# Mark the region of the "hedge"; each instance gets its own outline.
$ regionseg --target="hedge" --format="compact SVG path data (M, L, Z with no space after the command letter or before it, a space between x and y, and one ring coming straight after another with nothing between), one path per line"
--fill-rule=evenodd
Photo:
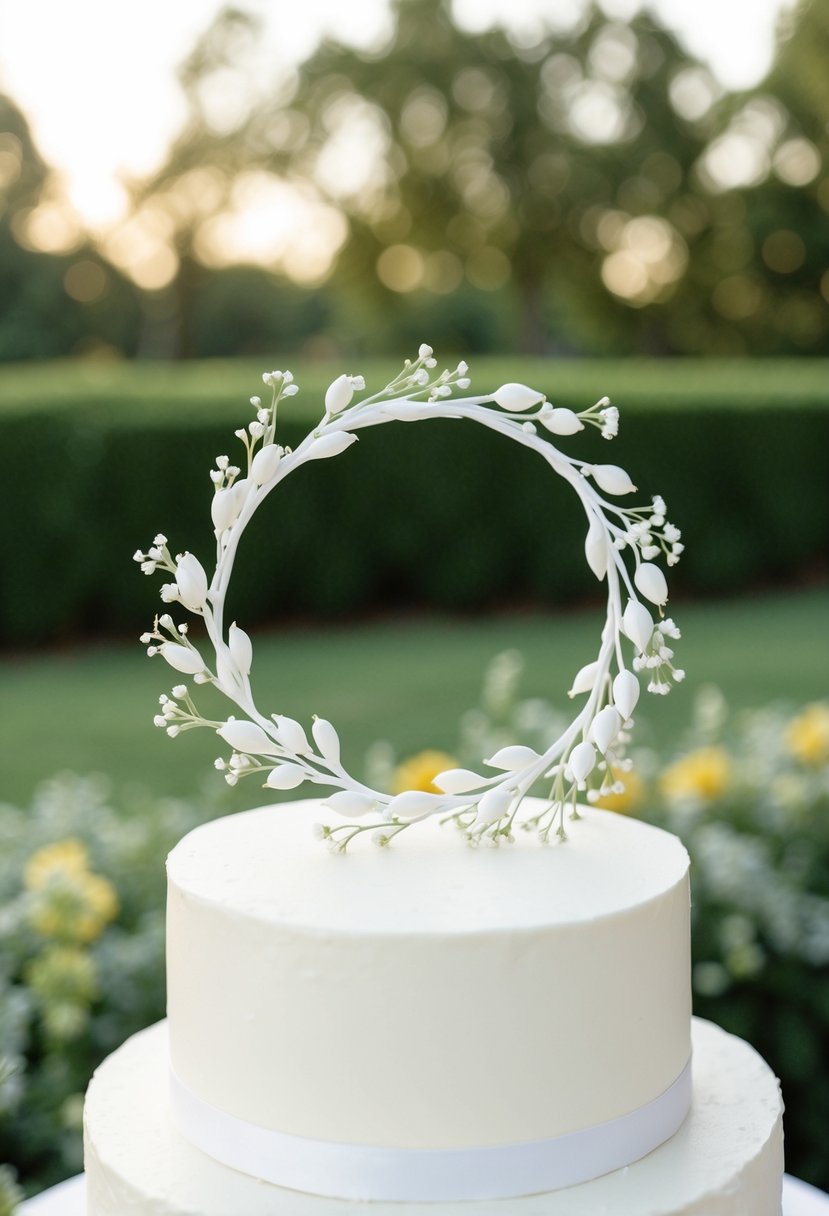
M244 361L206 361L189 364L55 364L10 368L0 373L0 435L8 508L0 598L0 621L7 646L84 634L112 634L143 629L157 606L157 587L141 577L130 556L161 528L175 551L189 549L208 563L213 549L208 510L212 490L207 474L216 455L239 447L231 432L250 418L247 398L261 387L261 366ZM389 607L419 606L464 611L499 605L573 603L597 593L583 556L584 523L576 497L532 454L468 424L438 420L417 425L391 424L361 433L360 442L338 459L302 469L285 483L249 529L238 563L232 613L247 624L288 615L325 618ZM624 465L647 498L658 491L668 500L669 518L683 529L687 551L672 577L674 593L727 593L814 572L829 552L829 382L823 361L512 361L481 358L473 367L473 390L519 378L540 387L555 403L582 409L607 392L621 409L621 433L611 447L593 429L563 442L574 454ZM292 366L303 391L283 408L279 441L295 445L317 418L324 386L342 367ZM370 387L384 382L394 365L363 361Z

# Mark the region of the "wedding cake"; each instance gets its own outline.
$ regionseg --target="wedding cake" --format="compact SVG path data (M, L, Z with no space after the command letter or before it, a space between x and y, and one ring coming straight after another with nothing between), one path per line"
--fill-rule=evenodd
M515 383L480 397L452 397L468 384L465 364L434 377L431 347L379 393L351 404L362 378L341 375L329 388L320 425L293 451L275 444L277 405L297 390L289 373L266 373L273 398L238 435L245 447L246 470L217 458L211 511L218 557L212 581L193 554L171 555L163 534L136 556L146 573L171 572L161 598L202 618L213 660L167 612L141 640L179 673L222 691L243 715L218 722L202 715L187 684L162 697L156 723L170 735L209 726L232 750L216 764L230 783L258 774L274 790L321 784L334 793L215 820L189 833L168 858L168 1021L135 1036L101 1066L89 1087L85 1115L88 1216L415 1216L781 1216L782 1103L774 1074L747 1044L691 1017L689 857L675 836L591 805L617 786L643 671L658 695L684 674L672 662L678 629L661 615L668 589L653 556L679 559L679 531L666 523L664 501L623 510L603 497L636 491L623 469L569 458L538 432L569 435L591 423L612 439L619 414L605 399L578 415ZM364 425L437 416L475 420L541 454L577 492L589 521L584 551L593 573L608 586L608 614L597 659L577 671L569 694L586 699L573 721L543 752L510 743L486 759L487 774L457 767L436 775L433 790L375 791L345 769L334 725L316 717L309 733L292 717L260 714L251 691L252 642L223 612L230 571L244 528L261 500L297 466L345 451ZM529 796L547 780L549 797Z
M748 1045L690 1016L688 858L680 842L662 830L589 808L567 842L544 848L527 834L506 849L469 850L458 832L432 821L388 852L366 843L343 858L321 851L310 829L321 812L318 803L295 803L228 817L194 830L171 854L168 866L168 1022L137 1035L103 1064L91 1084L85 1113L89 1216L307 1216L425 1212L458 1216L779 1216L783 1166L781 1106L777 1082Z

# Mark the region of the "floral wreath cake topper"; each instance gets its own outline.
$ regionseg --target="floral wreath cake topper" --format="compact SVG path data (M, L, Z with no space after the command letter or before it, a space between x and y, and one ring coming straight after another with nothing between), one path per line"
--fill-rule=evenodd
M195 727L211 727L233 751L215 764L232 786L245 775L264 774L266 787L287 791L308 782L334 789L322 804L343 817L343 823L319 826L318 833L341 852L354 837L369 830L381 846L418 821L437 815L457 823L471 843L510 841L517 822L548 840L553 827L563 839L565 814L578 819L577 798L581 790L591 802L618 788L618 774L631 766L624 756L632 714L641 692L637 673L648 672L648 692L664 695L685 673L673 666L669 642L681 636L670 618L655 620L645 600L662 612L668 594L665 576L653 560L661 555L673 566L682 551L679 530L665 520L665 503L658 495L646 506L622 508L603 496L624 496L637 490L625 470L613 464L593 464L564 454L542 432L566 438L592 424L608 440L617 434L619 413L606 397L580 413L548 403L544 394L520 383L507 383L488 395L454 396L470 386L466 363L437 374L432 348L426 344L380 392L354 400L366 388L362 376L341 375L327 388L323 419L294 450L275 443L279 404L299 391L290 372L272 371L262 376L272 395L269 405L252 396L256 419L235 432L245 451L241 467L220 455L210 475L214 485L211 513L217 550L215 571L210 582L202 564L189 551L172 558L165 535L158 534L149 550L133 555L145 574L168 571L175 580L162 586L161 598L202 618L214 657L212 667L189 638L188 627L164 613L141 638L151 656L158 654L197 684L213 683L243 714L214 722L199 714L187 685L176 685L153 720L172 737ZM596 578L607 582L607 614L597 658L577 672L568 695L587 697L575 719L542 754L526 746L505 746L485 762L492 775L456 768L435 777L436 793L411 790L395 795L373 789L353 777L342 764L337 731L329 721L315 716L309 737L300 722L283 715L264 716L255 706L250 683L253 649L249 635L234 622L226 629L223 609L236 552L247 524L264 498L294 470L309 461L340 455L357 439L358 429L392 421L417 421L437 417L475 421L535 451L576 490L588 520L584 554ZM519 820L522 799L542 777L552 781L545 809ZM625 664L625 641L634 645L630 668Z

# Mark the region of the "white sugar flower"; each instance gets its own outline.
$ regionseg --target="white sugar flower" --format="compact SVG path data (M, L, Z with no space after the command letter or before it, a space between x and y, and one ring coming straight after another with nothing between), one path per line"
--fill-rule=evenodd
M185 553L178 562L176 572L176 580L179 598L184 605L192 611L201 611L204 607L208 590L208 582L205 570L195 556L190 553Z
M622 626L627 637L637 646L641 654L646 650L652 636L654 626L653 619L647 609L637 600L630 600L623 615Z
M276 473L283 455L283 450L278 444L267 444L256 453L251 466L251 480L258 486L267 483Z
M503 385L492 394L492 398L499 407L510 412L520 412L528 409L544 400L544 394L521 384L511 382Z
M325 394L325 408L327 413L331 415L339 413L349 405L352 399L354 391L350 375L342 374L331 383Z
M204 671L205 665L197 651L191 647L172 642L165 642L157 649L163 658L175 669L184 674L196 674Z
M565 407L557 407L547 411L542 411L539 415L539 420L546 429L555 434L562 436L572 435L584 429L584 425L573 410Z
M621 495L634 492L637 488L633 483L625 470L615 465L595 465L593 466L584 466L584 471L591 474L599 487L607 493L614 495Z
M644 562L639 564L635 573L634 580L636 587L645 597L658 606L664 605L668 598L668 589L664 575L659 567L649 562Z

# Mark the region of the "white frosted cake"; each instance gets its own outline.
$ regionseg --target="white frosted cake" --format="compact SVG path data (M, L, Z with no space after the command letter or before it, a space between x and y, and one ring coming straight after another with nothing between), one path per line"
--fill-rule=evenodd
M100 1067L91 1085L85 1110L89 1216L311 1216L421 1212L445 1216L780 1216L783 1166L781 1101L774 1075L750 1047L712 1026L691 1021L688 857L677 838L637 821L589 808L564 843L543 846L530 832L497 849L470 849L462 833L431 819L383 851L362 840L341 857L322 849L311 828L326 813L307 801L255 811L206 824L188 835L168 858L168 1022L136 1036Z

